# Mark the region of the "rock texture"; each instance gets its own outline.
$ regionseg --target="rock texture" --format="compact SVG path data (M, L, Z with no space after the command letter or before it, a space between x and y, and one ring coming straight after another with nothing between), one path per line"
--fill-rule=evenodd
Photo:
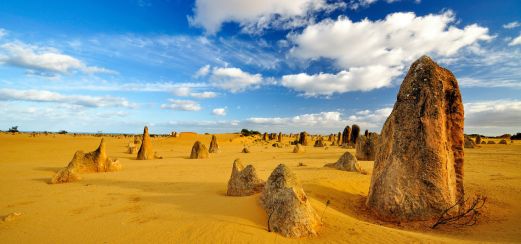
M464 196L463 179L463 142L464 110L457 80L451 72L439 66L427 56L423 56L412 64L401 86L392 112L387 119L383 127L377 152L367 201L367 205L376 215L385 220L395 221L420 220L432 219Z
M264 188L265 182L258 177L255 168L251 165L243 166L240 159L236 159L233 164L232 168L232 172L230 178L228 182L227 195L230 196L246 196L261 192Z
M199 141L196 141L193 146L191 151L190 158L191 159L205 159L209 157L209 154L208 150L204 144Z
M310 135L306 132L301 132L300 135L299 140L299 144L304 145L302 146L307 146L309 145L311 140Z
M357 141L355 145L356 151L356 158L359 160L370 161L374 161L375 159L376 149L378 142L378 138L379 138L378 134L374 133L369 133L368 131L367 136L360 136Z
M151 141L149 134L148 127L145 126L144 129L141 146L138 152L137 156L137 160L150 160L155 158L155 153L154 153Z
M82 179L79 174L83 173L106 172L117 171L121 169L121 165L118 160L113 160L108 158L106 154L106 147L103 139L102 138L99 146L94 152L85 153L82 151L77 151L74 155L68 166L62 169L55 174L51 180L52 184L72 182Z
M335 163L330 163L323 166L325 167L329 167L341 170L348 171L357 172L361 172L361 169L356 158L350 153L349 152L345 152Z
M269 230L279 233L286 237L302 237L316 235L318 228L321 223L319 217L315 211L311 206L305 193L295 174L288 168L281 163L270 175L262 193L260 200L268 216L268 226Z
M293 151L293 153L301 153L305 152L305 151L304 147L300 144L297 143L294 148Z
M217 139L215 135L212 135L212 139L211 140L209 149L209 153L216 153L220 152L220 151L219 147L217 143Z

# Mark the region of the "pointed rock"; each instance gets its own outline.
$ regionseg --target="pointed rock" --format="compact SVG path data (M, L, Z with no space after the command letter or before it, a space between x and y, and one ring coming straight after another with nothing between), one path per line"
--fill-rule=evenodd
M139 150L137 156L137 160L150 160L155 158L155 153L154 153L151 141L149 134L148 127L145 126L142 138L142 142Z
M377 149L373 172L367 202L367 206L382 219L392 221L425 220L438 216L446 209L456 204L458 200L464 197L463 180L463 142L464 110L457 80L451 72L439 66L427 56L423 56L413 63L402 83L393 110L387 119L382 129L380 143Z
M303 189L295 174L288 168L281 163L270 175L262 193L260 200L268 216L268 223L269 231L277 232L286 237L302 237L316 235L317 230L321 223L319 217L315 211L311 206Z
M360 172L361 172L361 170L360 166L357 161L357 160L351 153L347 152L345 152L337 161L337 162L324 165L324 167L329 167L345 171Z
M232 172L230 178L228 182L227 195L230 196L247 196L255 194L260 192L264 189L265 182L258 177L255 168L251 165L243 166L240 159L236 159L233 164L232 168Z
M191 152L190 159L205 159L209 157L208 152L208 150L204 144L199 141L196 141L193 146Z
M217 143L217 139L215 135L212 135L212 137L209 149L209 153L218 153L220 152L219 147Z

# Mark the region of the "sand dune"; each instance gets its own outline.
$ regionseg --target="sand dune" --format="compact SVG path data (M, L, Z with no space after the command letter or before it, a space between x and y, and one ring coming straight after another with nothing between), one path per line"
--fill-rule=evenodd
M483 218L477 225L463 228L445 227L431 231L427 223L406 224L386 223L374 220L363 206L368 193L373 161L358 161L368 175L322 167L326 163L334 163L346 150L354 154L354 150L331 146L327 148L306 146L306 153L292 153L293 147L274 148L271 144L255 145L249 140L234 134L217 135L221 153L211 154L209 159L189 160L191 146L197 140L209 145L212 135L181 134L178 138L152 138L154 149L165 159L141 161L135 159L136 155L127 154L129 138L105 137L108 156L119 159L123 167L122 171L83 175L82 181L68 184L52 185L48 183L53 174L67 163L76 150L90 150L99 144L100 137L88 136L54 135L31 137L26 134L0 134L0 218L15 212L23 213L10 222L0 222L0 239L2 243L123 243L127 242L170 243L288 243L310 241L328 243L464 242L521 242L521 143L481 145L481 148L465 149L465 185L467 194L481 193L489 196ZM323 225L316 237L301 239L290 239L266 231L267 217L258 200L260 194L244 197L230 197L225 195L232 164L235 158L241 158L244 164L253 164L260 178L265 180L279 163L284 163L296 173L313 207L323 218ZM251 153L241 153L244 142L248 145ZM323 213L327 199L332 202ZM287 143L289 139L284 137L283 142ZM299 162L306 165L299 168Z

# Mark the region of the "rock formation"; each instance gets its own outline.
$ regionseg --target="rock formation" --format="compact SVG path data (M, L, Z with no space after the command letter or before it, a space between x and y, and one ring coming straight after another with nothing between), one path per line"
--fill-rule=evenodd
M323 147L325 146L322 138L319 138L319 139L315 141L314 147Z
M139 150L137 156L137 160L150 160L155 158L155 153L154 153L151 141L149 134L148 127L145 126L142 138L142 142Z
M217 143L217 139L215 135L212 135L212 139L211 140L209 149L209 153L216 153L220 152L219 147Z
M233 164L232 168L232 172L230 178L228 182L227 195L230 196L246 196L261 192L264 188L265 182L258 177L255 168L251 165L243 166L240 159L236 159Z
M503 140L500 140L498 144L507 144L507 141L505 139L501 139Z
M356 151L356 158L359 160L370 161L374 161L375 159L376 148L378 141L378 134L374 133L367 133L367 136L360 136L355 145Z
M277 140L278 142L282 142L282 134L283 133L279 132Z
M350 141L351 144L354 145L356 144L360 133L360 127L358 125L354 124L355 125L352 125Z
M300 135L299 139L299 143L304 146L308 146L311 140L310 135L306 132L301 132Z
M132 142L129 142L128 146L127 153L132 154L136 153L137 149L136 145Z
M475 148L476 144L474 142L470 137L465 135L464 138L464 148Z
M351 132L351 128L348 126L346 126L344 130L343 130L341 143L340 145L344 146L350 144Z
M268 135L266 131L263 135L263 138L261 138L265 141L268 141Z
M489 144L496 144L495 141L490 140L486 143Z
M342 142L342 136L341 132L338 132L337 137L337 145L339 145L340 146Z
M205 159L209 157L209 155L208 150L204 144L199 141L196 141L193 146L191 151L190 158L191 159Z
M413 63L402 83L392 112L387 119L380 135L380 142L377 148L376 157L367 202L367 206L381 219L394 221L421 220L431 219L449 207L455 205L459 199L464 198L463 177L463 142L464 110L457 80L451 72L439 66L427 56L423 56Z
M475 140L476 144L481 144L482 139L480 135L479 134L476 138L476 142Z
M245 146L242 151L242 153L250 153L250 149L249 151L248 147Z
M317 230L321 223L318 215L311 206L306 195L301 186L295 174L288 168L281 163L270 175L262 193L260 200L268 216L268 226L269 230L279 233L286 237L303 237L316 235Z
M345 152L335 163L331 163L324 165L324 167L328 167L335 168L340 170L356 172L361 172L361 169L356 158L350 153L349 152Z
M64 183L76 181L82 179L78 174L83 173L106 172L117 171L121 169L121 165L118 160L113 160L108 158L106 154L106 147L103 139L102 138L99 146L94 152L85 153L82 151L77 151L74 155L68 166L62 169L55 174L51 180L51 183L55 184L60 183Z
M305 150L303 146L301 144L297 143L294 148L293 151L293 153L301 153L305 152Z

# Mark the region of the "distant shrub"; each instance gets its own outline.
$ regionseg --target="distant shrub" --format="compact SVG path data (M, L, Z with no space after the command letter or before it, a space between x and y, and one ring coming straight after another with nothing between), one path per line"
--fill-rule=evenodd
M69 133L65 130L61 130L57 133L60 134L66 134Z
M241 135L245 136L256 135L260 135L260 132L252 130L244 129L241 130Z
M521 140L521 133L519 132L514 135L509 138L512 140Z
M12 126L8 131L8 132L15 133L19 132L18 127L19 126Z

